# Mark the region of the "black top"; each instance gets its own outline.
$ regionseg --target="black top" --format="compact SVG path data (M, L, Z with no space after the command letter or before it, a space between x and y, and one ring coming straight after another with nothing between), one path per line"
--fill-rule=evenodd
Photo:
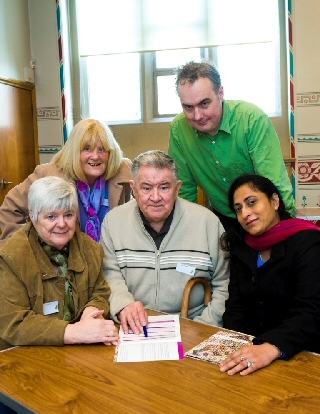
M163 225L159 233L157 232L152 228L140 209L139 210L141 218L145 228L153 239L156 245L156 246L158 250L165 236L168 232L170 228L173 219L174 207Z
M263 265L257 269L257 251L251 248L243 242L236 242L232 249L230 259L230 273L229 298L226 302L226 310L223 316L223 327L256 336L258 342L269 342L284 351L289 358L301 350L307 350L320 353L320 231L309 230L300 232L288 239L273 246L270 259Z

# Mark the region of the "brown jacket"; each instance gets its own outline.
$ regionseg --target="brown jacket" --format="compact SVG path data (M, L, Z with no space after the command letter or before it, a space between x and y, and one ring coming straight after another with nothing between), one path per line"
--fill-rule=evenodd
M63 310L65 286L64 278L57 275L48 257L38 242L37 235L32 223L28 223L8 240L0 251L0 350L17 345L63 345L65 328L69 322L63 320ZM84 233L76 231L70 243L67 277L71 283L76 311L76 318L73 322L78 321L85 307L94 306L104 311L105 318L109 317L109 304L110 288L104 279L102 270L103 250L101 246ZM59 311L48 315L44 315L43 307L44 303L58 301Z
M0 228L2 233L0 236L0 247L2 247L8 238L15 232L21 228L28 220L28 192L32 183L38 179L48 176L56 176L66 178L62 171L53 163L44 164L38 165L33 173L25 180L9 191L5 198L3 203L0 208ZM131 161L124 157L118 173L108 181L108 185L109 205L111 209L130 200L130 187L129 182L132 178L130 169L131 167Z

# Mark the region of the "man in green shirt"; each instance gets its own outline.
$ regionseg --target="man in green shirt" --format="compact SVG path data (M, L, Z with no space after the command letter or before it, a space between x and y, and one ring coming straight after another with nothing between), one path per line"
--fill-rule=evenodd
M244 173L256 173L267 177L278 187L282 195L288 211L295 216L295 206L291 185L284 162L278 137L269 117L258 107L248 102L224 100L224 93L219 73L213 64L209 62L190 62L177 70L176 88L184 111L177 115L171 123L170 128L169 154L175 161L178 167L179 178L182 182L179 196L196 203L198 186L205 192L214 211L219 217L226 229L236 223L235 214L228 207L227 193L232 182L240 175Z

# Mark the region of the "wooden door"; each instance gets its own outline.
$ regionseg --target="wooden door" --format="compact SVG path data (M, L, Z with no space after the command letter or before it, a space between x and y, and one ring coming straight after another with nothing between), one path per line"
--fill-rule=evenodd
M38 138L37 135L37 123L34 85L30 83L0 78L0 206L5 196L11 188L23 181L34 169L39 163Z

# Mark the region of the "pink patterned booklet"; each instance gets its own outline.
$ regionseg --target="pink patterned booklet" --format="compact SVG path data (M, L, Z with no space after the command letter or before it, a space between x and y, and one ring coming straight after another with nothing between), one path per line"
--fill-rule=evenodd
M219 331L204 341L194 347L190 350L185 353L186 357L202 360L212 363L218 364L222 361L229 355L251 341L255 337L245 334L236 332L224 331Z

